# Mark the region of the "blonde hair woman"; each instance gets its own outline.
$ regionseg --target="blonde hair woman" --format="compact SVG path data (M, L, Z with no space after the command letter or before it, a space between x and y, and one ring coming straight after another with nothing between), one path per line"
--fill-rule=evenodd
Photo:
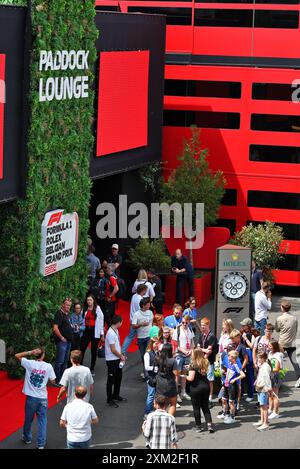
M209 402L210 386L207 378L207 374L209 367L209 362L207 358L205 358L204 354L198 347L192 351L191 365L190 363L187 380L190 384L190 392L196 426L194 429L197 433L204 431L201 425L201 409L202 411L207 425L207 429L210 433L214 432L211 415L209 407Z
M222 354L227 348L229 343L231 342L230 337L231 332L234 330L234 325L233 321L229 318L227 319L223 319L222 324L222 333L219 342L219 353Z
M150 302L152 302L152 301L155 296L154 287L148 280L147 272L143 269L139 269L138 276L134 284L132 289L132 293L135 294L138 286L144 284L147 288L147 290L144 296L146 298L150 298Z

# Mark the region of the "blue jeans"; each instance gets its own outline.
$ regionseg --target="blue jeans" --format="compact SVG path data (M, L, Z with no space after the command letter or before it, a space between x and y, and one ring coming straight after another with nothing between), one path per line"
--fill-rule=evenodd
M153 411L154 410L153 405L154 400L156 392L156 388L152 387L148 384L147 383L147 388L148 392L144 414L147 415Z
M56 358L54 366L54 370L56 375L56 382L59 383L63 374L63 373L67 367L70 352L71 348L71 342L66 342L60 341L56 343Z
M260 336L263 336L265 333L265 329L267 324L267 320L265 319L261 319L263 320L257 321L255 319L254 325L255 329L256 329L260 332Z
M71 442L67 440L67 449L89 449L91 441L92 440L90 440L83 442Z
M126 337L122 346L122 352L124 355L127 351L133 340L136 338L137 330L133 329L132 325L131 327L130 325L130 331L128 336Z
M138 339L138 345L141 356L141 357L143 368L144 371L144 356L146 352L146 350L150 340L149 336L148 338Z
M25 418L23 430L23 437L24 441L32 441L32 425L35 414L37 416L38 428L37 447L44 447L46 443L47 429L47 419L48 399L42 399L29 396L26 396L25 409Z

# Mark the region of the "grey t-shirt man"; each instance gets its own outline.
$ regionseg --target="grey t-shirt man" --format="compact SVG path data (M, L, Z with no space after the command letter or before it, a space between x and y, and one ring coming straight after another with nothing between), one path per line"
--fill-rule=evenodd
M67 388L67 403L71 402L75 397L75 389L79 386L83 386L87 388L87 393L84 399L88 403L90 399L90 387L94 382L91 372L89 368L81 365L73 365L73 366L65 370L61 379L60 382L61 385Z
M140 339L144 339L150 337L150 330L152 326L153 320L153 314L151 310L147 310L145 311L139 310L134 314L132 322L132 325L138 325L144 322L148 322L148 325L146 326L141 327L137 329L137 338Z

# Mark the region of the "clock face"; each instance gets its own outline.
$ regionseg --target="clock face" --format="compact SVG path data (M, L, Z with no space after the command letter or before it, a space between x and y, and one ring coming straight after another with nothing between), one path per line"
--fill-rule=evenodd
M239 272L230 272L225 275L220 282L220 291L223 297L228 300L233 301L239 300L245 296L248 290L248 281L245 275Z

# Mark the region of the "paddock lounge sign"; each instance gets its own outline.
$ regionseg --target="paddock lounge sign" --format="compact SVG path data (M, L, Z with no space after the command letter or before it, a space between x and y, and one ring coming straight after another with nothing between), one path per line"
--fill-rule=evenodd
M41 247L41 252L40 273L44 276L48 276L61 270L65 269L74 265L77 259L78 241L78 216L76 212L69 214L64 214L64 210L59 209L46 213L46 214L42 224L42 228L41 232L42 236Z
M46 79L40 77L39 86L39 101L41 102L57 100L57 101L66 100L88 98L89 82L89 78L86 74L89 68L88 61L89 51L80 50L76 51L73 50L69 51L65 50L61 51L46 51L44 50L40 52L39 72L40 71L62 72L63 76L51 76ZM77 73L76 71L79 71L83 74L79 76L67 76L63 73L70 71Z

